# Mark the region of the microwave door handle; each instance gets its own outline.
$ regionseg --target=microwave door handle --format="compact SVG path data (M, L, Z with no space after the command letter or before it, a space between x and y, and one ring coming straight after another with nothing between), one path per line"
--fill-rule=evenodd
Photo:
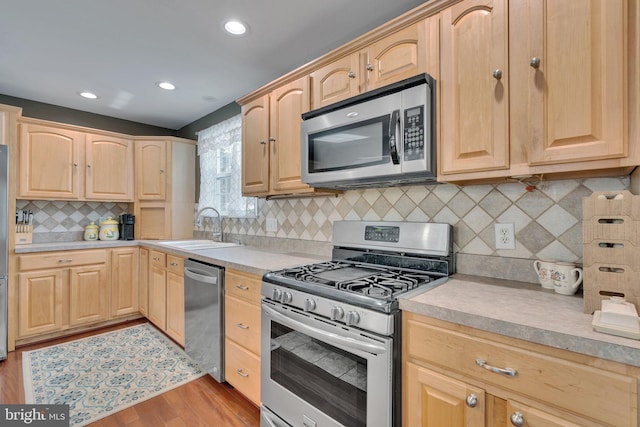
M389 151L393 164L398 165L399 161L397 146L398 137L400 125L400 110L396 110L392 112L391 121L389 127Z

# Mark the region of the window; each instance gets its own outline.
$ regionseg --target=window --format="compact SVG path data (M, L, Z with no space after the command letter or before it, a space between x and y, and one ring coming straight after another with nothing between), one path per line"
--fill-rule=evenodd
M252 197L242 197L241 190L241 145L242 141L241 132L241 116L238 115L198 132L198 153L200 160L200 194L198 204L198 209L205 207L215 207L223 217L256 217L257 199Z

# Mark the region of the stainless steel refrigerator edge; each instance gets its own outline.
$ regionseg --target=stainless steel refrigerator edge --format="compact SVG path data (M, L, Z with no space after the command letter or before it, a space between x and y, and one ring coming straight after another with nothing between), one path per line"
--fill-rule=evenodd
M8 183L8 146L4 145L0 145L0 360L6 359L8 346L8 307L7 302L8 294L7 290L8 286Z
M224 381L224 269L216 266L189 259L184 263L185 297L185 352L203 369L219 382Z

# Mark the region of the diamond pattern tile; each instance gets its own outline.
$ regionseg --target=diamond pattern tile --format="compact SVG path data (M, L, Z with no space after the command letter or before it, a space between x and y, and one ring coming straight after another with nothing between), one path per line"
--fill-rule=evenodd
M541 182L533 192L527 192L523 183L513 182L496 185L481 185L461 187L445 184L345 191L336 197L299 198L268 200L258 199L258 214L256 218L224 218L224 232L262 237L266 236L324 242L331 242L332 222L338 220L441 221L454 225L455 250L461 253L475 255L507 257L522 259L549 258L574 262L582 260L582 199L595 191L628 190L631 182L627 177ZM97 221L107 216L117 217L120 213L132 211L127 203L29 201L18 200L17 209L31 209L34 213L34 240L43 241L61 233L79 233L91 221ZM516 230L516 250L495 251L494 224L498 222L514 223ZM265 221L267 217L277 218L279 225L277 233L266 233ZM205 222L204 232L213 225Z

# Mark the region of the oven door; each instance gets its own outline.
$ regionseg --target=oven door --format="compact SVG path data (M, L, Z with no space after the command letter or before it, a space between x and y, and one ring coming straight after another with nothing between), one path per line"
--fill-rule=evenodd
M266 411L262 416L261 427L280 426L283 420L290 426L329 427L339 426L358 427L388 427L392 425L393 338L380 337L324 319L316 318L311 314L263 300L262 307L261 367L261 402L275 417Z

